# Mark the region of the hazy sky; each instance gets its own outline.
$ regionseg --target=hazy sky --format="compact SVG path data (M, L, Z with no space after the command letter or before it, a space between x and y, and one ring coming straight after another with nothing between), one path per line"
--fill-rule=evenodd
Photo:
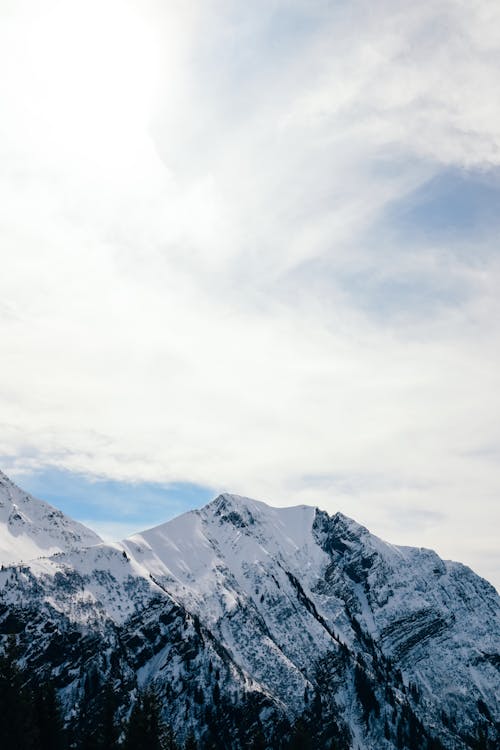
M391 541L433 547L442 555L464 561L500 585L500 245L500 5L497 0L236 1L144 0L0 0L0 450L2 469L47 500L64 493L63 508L112 535L160 521L225 489L283 505L304 502L347 513Z

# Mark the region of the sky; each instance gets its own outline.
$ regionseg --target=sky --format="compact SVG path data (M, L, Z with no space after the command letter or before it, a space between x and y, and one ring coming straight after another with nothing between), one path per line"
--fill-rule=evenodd
M445 558L459 559L500 587L500 296L500 96L500 6L496 0L328 0L199 0L0 0L0 467L20 484L111 538L158 523L227 490L281 506L305 503L348 514L391 542L435 548Z

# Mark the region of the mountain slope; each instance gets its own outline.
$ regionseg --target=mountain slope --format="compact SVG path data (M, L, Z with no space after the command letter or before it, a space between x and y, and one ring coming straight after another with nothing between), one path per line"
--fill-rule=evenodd
M190 513L123 542L128 552L145 566L186 608L208 623L243 667L257 678L269 691L295 709L300 709L304 690L312 688L311 665L341 642L356 651L365 651L367 639L434 703L447 706L451 715L460 714L464 729L471 730L479 718L477 705L487 704L492 717L500 721L498 655L500 648L500 601L494 588L463 565L442 561L433 551L389 545L338 512L332 517L312 507L275 509L249 499L224 494L199 512ZM432 712L438 722L439 708Z
M71 519L60 511L41 500L36 499L24 492L0 471L0 564L8 564L23 561L96 544L102 541L97 534L83 525Z
M500 603L495 589L463 565L442 561L433 551L389 545L340 513L331 516L310 506L279 509L245 498L225 494L204 507L113 545L102 544L11 567L0 572L0 636L16 632L23 656L37 681L52 676L72 717L83 715L108 680L119 697L118 717L126 715L139 687L154 685L166 716L181 740L193 729L202 748L246 748L256 736L265 736L268 748L288 748L297 720L308 728L314 747L367 750L496 748L500 739Z

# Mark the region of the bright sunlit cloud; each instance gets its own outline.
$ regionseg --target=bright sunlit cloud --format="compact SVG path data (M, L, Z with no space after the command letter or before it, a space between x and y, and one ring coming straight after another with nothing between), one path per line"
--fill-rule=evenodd
M109 481L186 483L260 497L274 503L308 502L348 513L392 541L431 546L498 581L497 547L500 433L497 379L500 363L498 220L500 201L500 100L494 95L500 62L500 8L496 2L397 2L305 3L50 1L5 2L0 8L0 333L0 451L6 472L61 470L99 476Z

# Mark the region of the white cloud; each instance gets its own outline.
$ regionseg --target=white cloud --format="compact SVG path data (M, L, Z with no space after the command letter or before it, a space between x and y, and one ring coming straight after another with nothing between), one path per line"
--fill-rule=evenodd
M0 452L119 478L195 481L284 502L303 500L345 510L395 541L432 544L442 553L469 561L492 576L493 529L498 523L498 480L492 455L479 452L483 446L500 446L497 393L499 313L495 293L500 275L494 253L474 263L475 243L466 239L460 259L445 241L395 237L384 217L390 202L404 198L444 168L496 169L500 160L500 104L494 94L500 56L499 7L493 2L294 4L82 2L26 2L2 8L0 107L1 303ZM424 306L381 318L355 305L341 281L342 273L366 273L375 279L412 278L423 271L430 278L457 277L469 292L458 305L437 304L431 320ZM323 486L303 478L333 475L365 478L348 491L334 483ZM443 513L417 524L415 510Z

